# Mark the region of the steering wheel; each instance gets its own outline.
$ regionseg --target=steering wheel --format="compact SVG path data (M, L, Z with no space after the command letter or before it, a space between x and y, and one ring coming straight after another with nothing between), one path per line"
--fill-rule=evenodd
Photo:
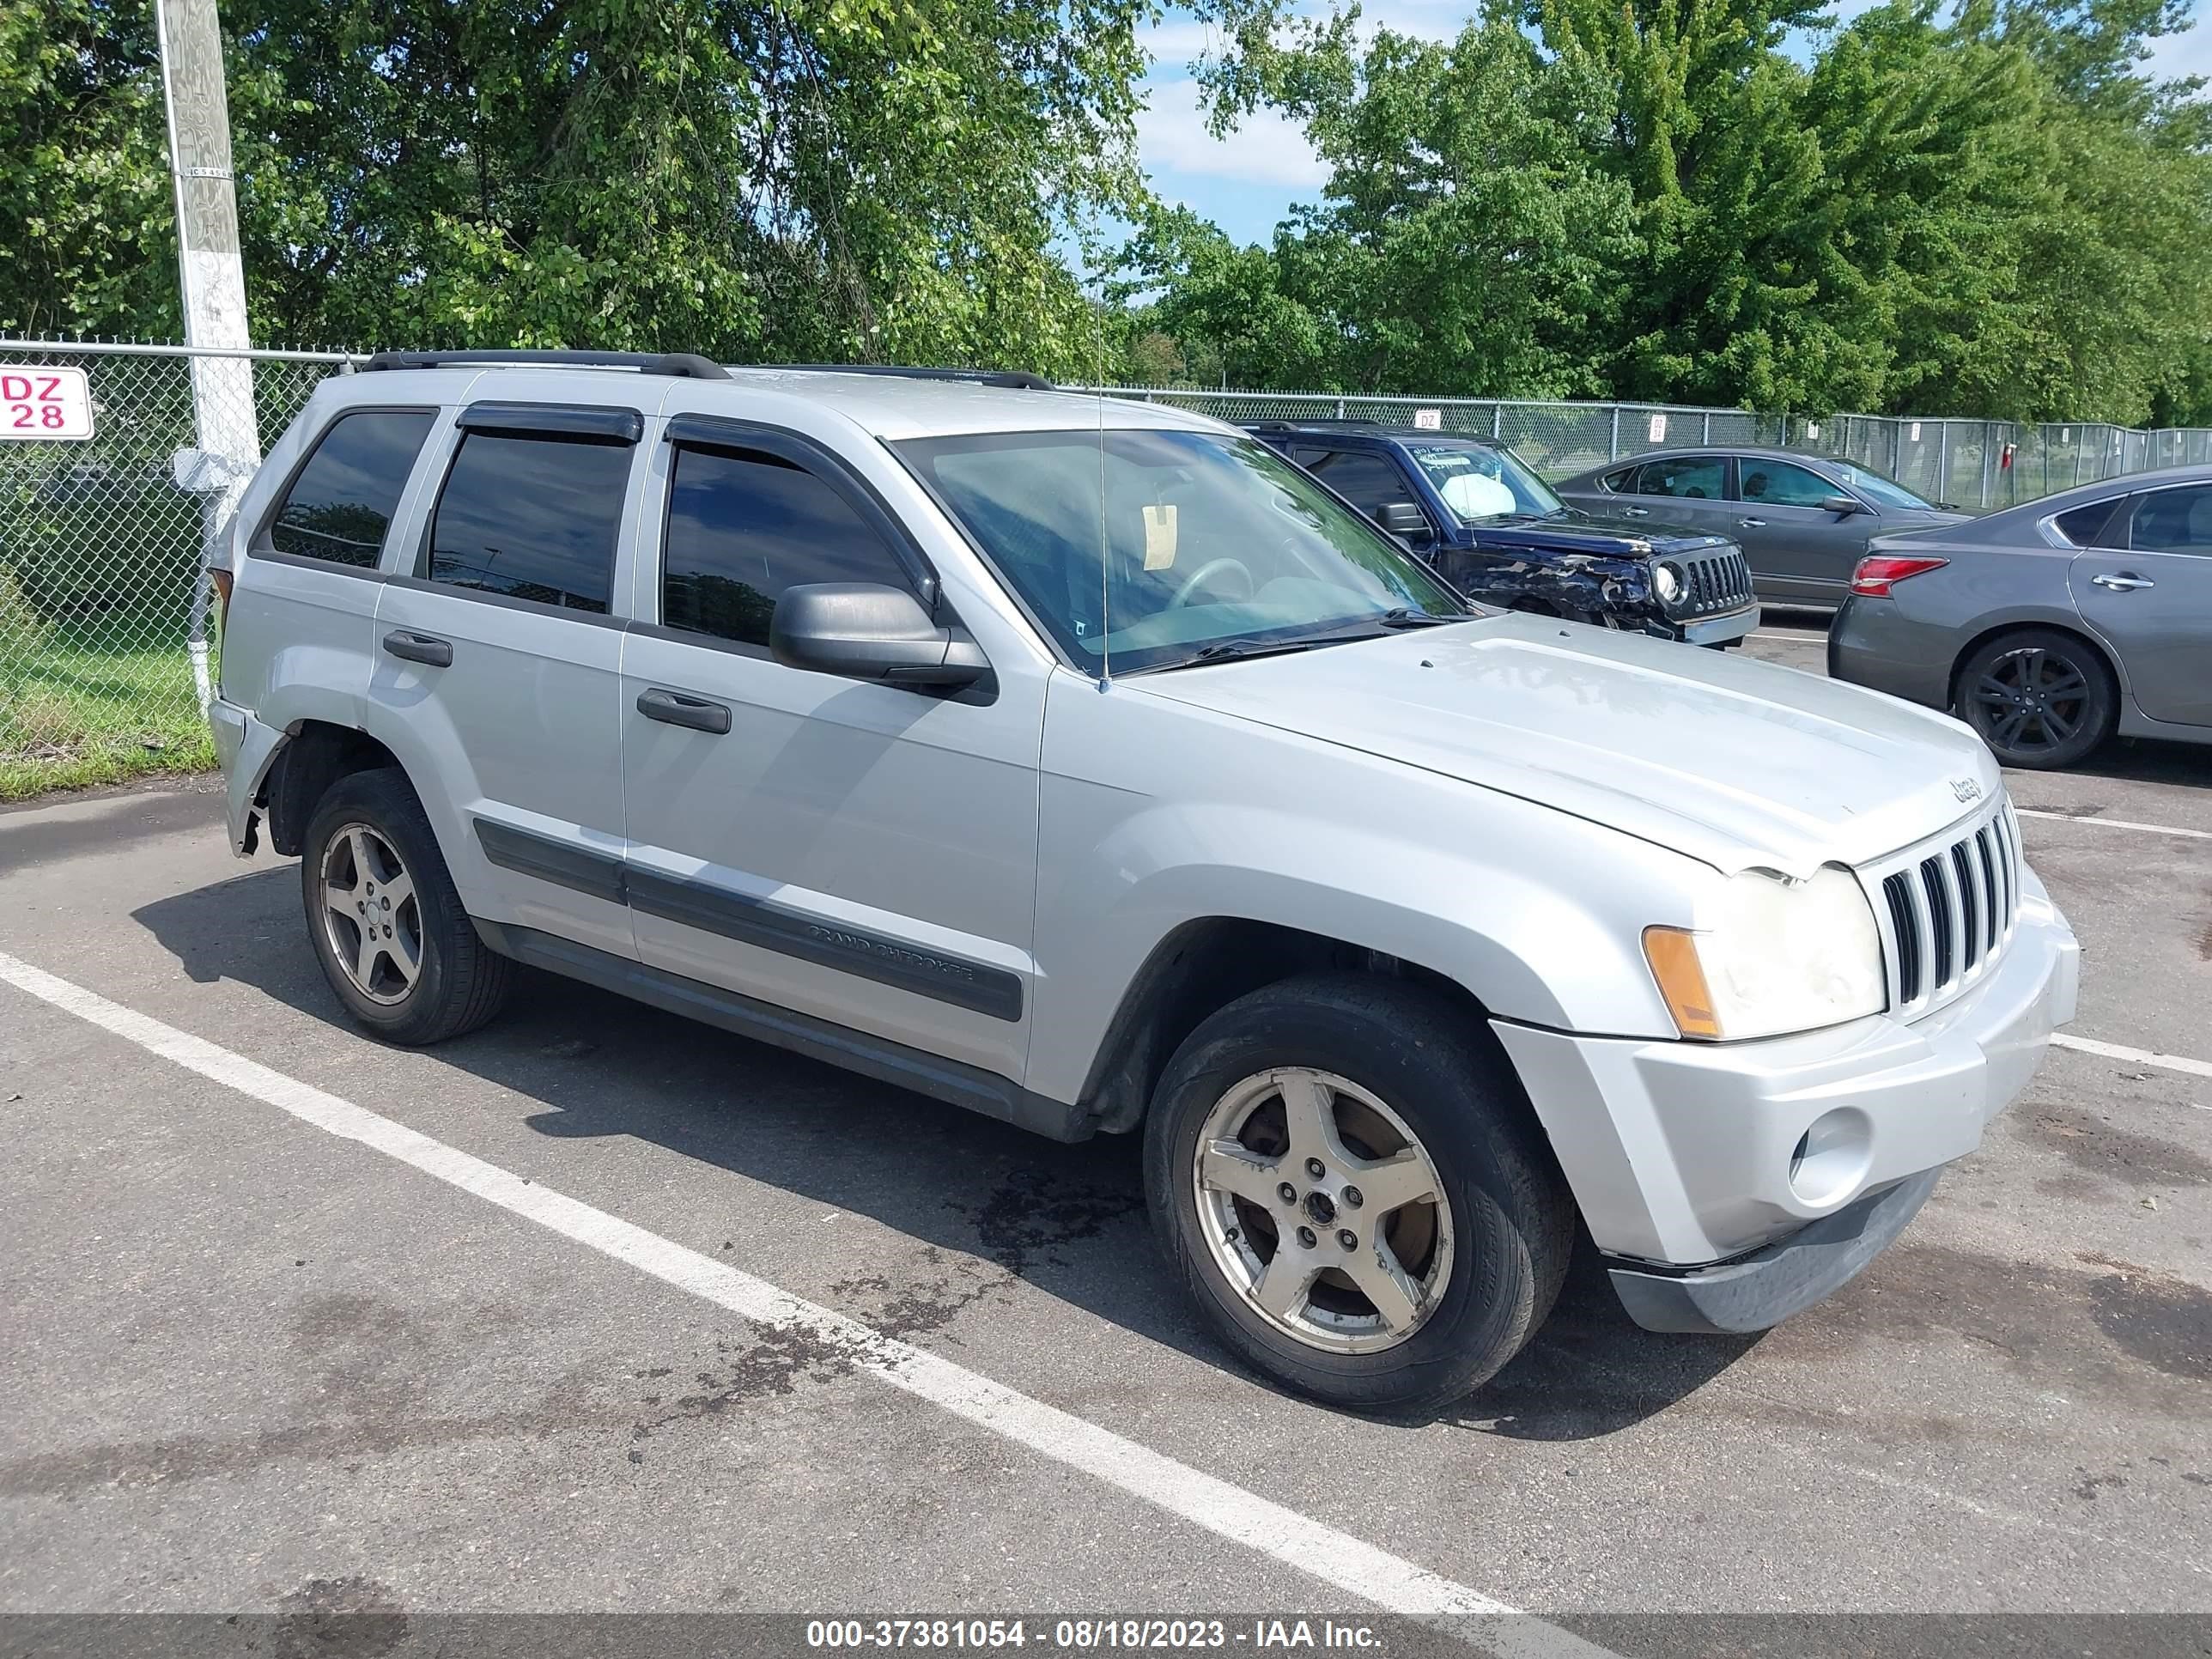
M1232 570L1242 578L1243 586L1243 598L1249 599L1255 592L1255 583L1249 568L1240 561L1233 557L1223 556L1209 561L1194 571L1179 587L1170 603L1170 609L1181 608L1188 605L1194 594L1218 574Z

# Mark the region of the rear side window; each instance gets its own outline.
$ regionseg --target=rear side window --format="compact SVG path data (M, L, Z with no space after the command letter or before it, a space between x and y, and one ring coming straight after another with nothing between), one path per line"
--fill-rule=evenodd
M410 473L435 414L428 410L364 410L343 416L326 430L288 490L268 530L269 544L277 553L358 568L375 567Z
M2193 486L2148 492L2139 499L2134 513L2130 544L2133 549L2197 554L2212 553L2212 486Z
M435 582L582 612L605 613L609 610L616 546L632 458L631 446L478 431L465 432L449 471L433 520L424 574Z
M893 550L836 489L801 467L769 454L679 448L676 453L663 563L662 623L670 628L766 647L775 601L791 586L821 582L862 582L908 587L911 585Z
M1722 500L1725 496L1724 462L1717 458L1666 459L1644 464L1637 475L1635 492L1642 495L1689 499Z

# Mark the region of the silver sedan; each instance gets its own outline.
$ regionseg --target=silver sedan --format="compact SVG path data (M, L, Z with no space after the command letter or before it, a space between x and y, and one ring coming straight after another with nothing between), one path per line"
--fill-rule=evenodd
M2006 766L2057 769L2080 763L2114 734L2212 744L2212 468L2200 465L2135 475L2065 491L1960 525L1875 540L1828 635L1831 675L1954 713L1974 726Z

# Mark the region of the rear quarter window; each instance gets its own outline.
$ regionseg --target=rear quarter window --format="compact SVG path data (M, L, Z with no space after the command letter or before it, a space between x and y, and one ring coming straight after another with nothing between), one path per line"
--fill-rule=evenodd
M405 484L435 416L434 410L367 410L344 415L327 428L287 489L268 526L266 548L283 555L363 569L377 565Z

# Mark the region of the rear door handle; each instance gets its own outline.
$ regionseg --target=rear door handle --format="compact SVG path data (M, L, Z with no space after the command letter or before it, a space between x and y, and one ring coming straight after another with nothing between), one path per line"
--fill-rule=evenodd
M1739 520L1740 527L1752 528L1765 527L1767 523L1764 519L1746 517Z
M2118 574L2098 574L2090 578L2093 584L2114 591L2127 592L2151 588L2155 585L2153 580L2124 573Z
M1627 505L1621 509L1623 516L1649 516L1650 508Z
M402 630L388 634L382 641L382 648L388 654L396 658L434 666L450 666L454 658L451 642L437 637Z
M727 705L667 690L656 688L641 692L635 702L638 711L650 720L719 735L728 733L732 728L732 714Z

